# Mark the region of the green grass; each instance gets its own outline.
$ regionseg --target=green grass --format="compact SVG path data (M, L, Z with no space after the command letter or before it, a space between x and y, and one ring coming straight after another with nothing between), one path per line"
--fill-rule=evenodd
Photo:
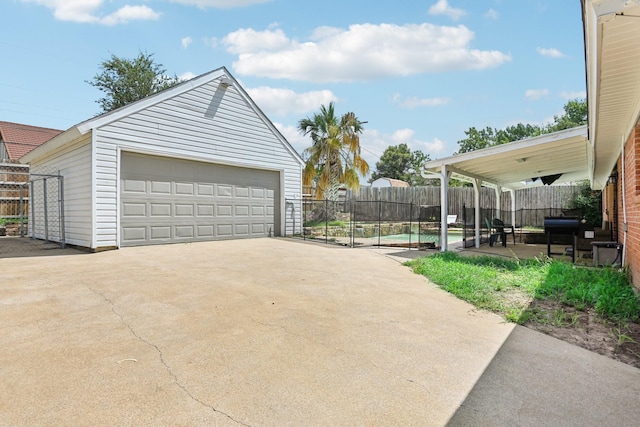
M20 219L12 218L0 218L0 226L4 226L8 224L13 224L20 223ZM26 223L26 219L25 218L24 223Z
M552 299L581 311L592 307L602 318L625 322L634 322L640 318L640 302L625 272L612 268L597 269L578 266L545 258L538 258L529 260L507 259L492 256L464 257L451 252L444 252L404 263L417 273L425 276L442 288L479 308L496 312L509 321L521 323L531 320L541 323L547 322L559 326L575 323L576 317L558 309L551 313L541 313L527 308L532 299Z

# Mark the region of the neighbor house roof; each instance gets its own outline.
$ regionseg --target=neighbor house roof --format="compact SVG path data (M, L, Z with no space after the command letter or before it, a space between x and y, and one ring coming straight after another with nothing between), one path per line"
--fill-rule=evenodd
M410 187L410 184L407 182L402 180L384 177L382 177L377 179L372 182L372 186L377 181L387 181L390 187Z
M4 143L9 158L8 160L16 161L22 156L56 136L63 132L60 130L40 127L4 121L0 121L0 141Z

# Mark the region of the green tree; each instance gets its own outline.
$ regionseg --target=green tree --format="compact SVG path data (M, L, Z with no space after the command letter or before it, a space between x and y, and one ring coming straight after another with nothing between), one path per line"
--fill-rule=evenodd
M492 128L488 127L478 130L474 127L470 127L465 133L468 138L458 141L460 148L457 153L458 154L477 150L495 145L496 141L496 130Z
M100 64L101 72L95 75L92 80L86 82L104 92L105 96L96 101L102 108L102 112L108 112L161 91L177 84L180 80L175 76L171 77L166 75L166 71L161 64L156 64L153 59L153 55L141 52L135 59L120 58L112 54L110 59L104 61Z
M575 99L568 102L564 107L564 114L560 116L554 116L554 122L548 126L548 132L553 132L568 129L587 124L588 110L586 100L582 99Z
M364 129L363 124L352 112L346 113L339 119L336 115L333 101L327 106L321 105L320 112L299 121L298 126L299 132L305 136L310 135L313 144L303 152L306 162L303 174L303 185L310 186L315 183L315 193L317 199L326 199L337 202L339 186L344 185L351 189L358 189L360 184L360 177L368 173L369 167L366 161L361 157L360 136ZM332 220L334 215L327 213L328 219Z
M426 161L430 160L429 155L417 150L412 152L407 145L403 143L396 146L390 146L386 148L380 159L376 164L376 169L372 174L369 180L370 183L379 178L389 178L402 180L408 182L412 185L425 185L425 180L420 174L420 167Z
M517 125L509 126L502 131L500 131L500 136L498 139L500 144L516 141L536 136L538 136L543 133L543 129L539 126L535 125L518 123Z
M589 181L585 180L578 183L579 191L569 202L569 208L580 210L582 218L586 220L589 224L599 227L602 225L602 192L599 190L592 190Z
M554 116L554 122L545 126L540 126L520 123L501 130L489 127L479 130L474 127L469 128L465 133L467 137L458 141L459 149L457 154L473 151L480 149L537 136L542 134L554 132L579 126L587 123L587 107L586 100L581 100L577 99L568 102L564 107L564 114L559 116Z

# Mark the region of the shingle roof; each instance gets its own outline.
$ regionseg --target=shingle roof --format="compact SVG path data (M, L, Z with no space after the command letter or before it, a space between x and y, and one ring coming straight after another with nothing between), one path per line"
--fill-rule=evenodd
M40 127L10 122L0 121L0 139L4 144L10 160L17 160L24 155L62 132L61 130Z

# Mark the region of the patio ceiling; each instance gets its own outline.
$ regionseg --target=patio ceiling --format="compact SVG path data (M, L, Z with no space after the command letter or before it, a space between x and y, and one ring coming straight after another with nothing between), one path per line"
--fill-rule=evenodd
M640 2L636 0L583 0L583 19L585 34L585 44L587 83L587 95L589 110L589 132L594 160L592 176L592 188L600 188L604 186L620 155L623 141L627 140L638 119L640 112L640 38Z
M478 179L482 181L482 185L516 190L517 189L544 185L539 178L532 182L532 178L561 174L555 183L575 182L589 178L588 156L589 148L587 137L587 125L540 136L427 162L423 166L423 171L441 173L443 167L451 173L451 177L464 180Z

